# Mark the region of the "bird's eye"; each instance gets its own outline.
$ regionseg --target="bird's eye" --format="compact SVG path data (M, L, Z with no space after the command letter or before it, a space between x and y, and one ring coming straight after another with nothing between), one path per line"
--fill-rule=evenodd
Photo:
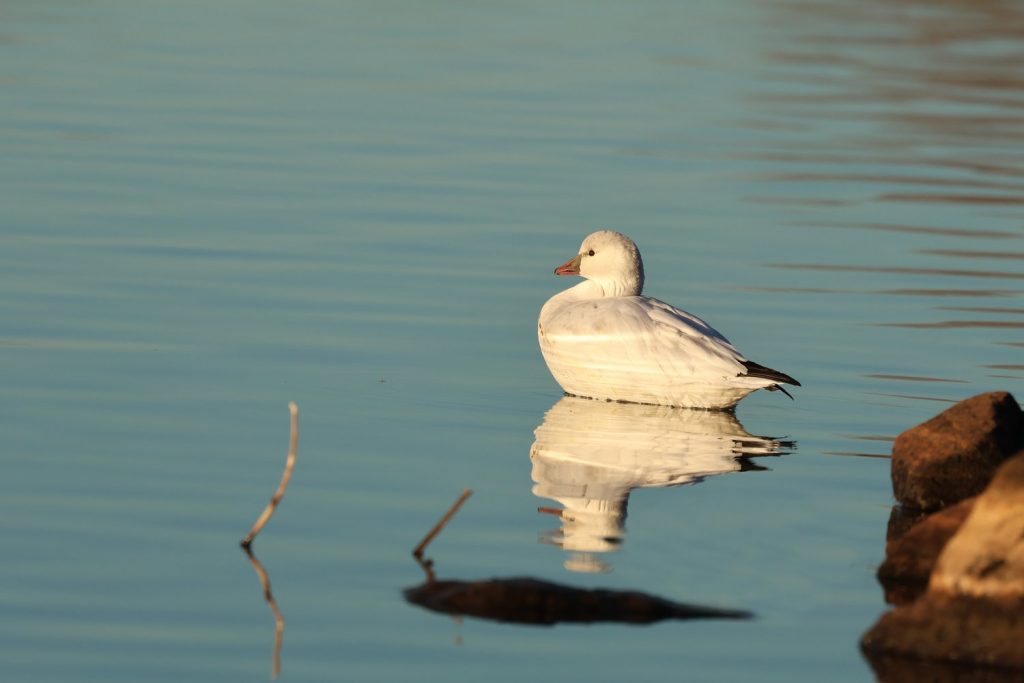
M592 248L588 253L589 256L594 256L595 254L595 252Z

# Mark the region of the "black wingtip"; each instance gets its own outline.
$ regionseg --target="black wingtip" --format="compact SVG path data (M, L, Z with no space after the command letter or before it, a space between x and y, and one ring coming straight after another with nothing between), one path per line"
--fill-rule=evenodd
M761 378L771 380L780 383L784 383L796 386L801 386L800 382L786 374L751 361L743 361L742 363L747 370L746 376Z

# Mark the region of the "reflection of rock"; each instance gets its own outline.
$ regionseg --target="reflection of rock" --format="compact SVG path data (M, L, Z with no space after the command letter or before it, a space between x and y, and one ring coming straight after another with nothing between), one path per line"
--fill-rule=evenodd
M878 655L886 655L1008 668L1024 668L1024 623L1021 606L941 593L928 593L918 601L885 614L863 638L862 643L871 661ZM1017 671L1017 681L1021 680L1021 672Z
M869 654L869 660L877 681L881 683L1020 683L1021 679L1019 670L981 667L947 661L927 660L875 652Z
M935 510L977 494L986 486L997 466L1012 453L1024 446L1024 417L1014 398L1006 392L991 392L962 401L928 421L899 435L894 443L892 463L892 478L895 497L900 503L925 510Z
M527 577L517 577L477 581L435 580L404 590L407 601L430 610L460 616L470 616L498 621L527 624L550 625L561 622L606 622L651 623L668 619L722 618L743 619L753 616L747 612L678 603L640 592L599 589L587 590Z
M1001 466L990 484L977 499L967 519L941 552L924 595L915 602L885 614L863 638L862 643L870 658L883 654L1010 667L1024 668L1024 555L1024 454L1023 450Z
M732 413L601 401L565 396L550 409L536 431L532 450L534 495L562 503L562 530L546 535L548 541L574 553L565 564L572 571L603 571L609 568L592 554L615 551L621 543L628 499L631 490L640 487L661 487L691 484L714 474L760 468L744 460L745 456L778 455L793 444L748 434Z

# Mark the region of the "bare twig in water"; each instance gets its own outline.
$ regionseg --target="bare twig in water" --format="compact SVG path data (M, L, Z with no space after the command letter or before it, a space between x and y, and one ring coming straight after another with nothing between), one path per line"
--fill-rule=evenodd
M445 514L420 542L413 551L414 558L426 574L428 583L433 583L435 579L432 560L423 558L423 554L427 545L432 541L450 520L470 495L472 495L472 490L466 488Z
M297 453L299 433L298 422L298 409L295 402L290 402L289 407L291 418L289 449L283 474L277 490L270 501L246 536L241 542L242 547L248 549L256 536L270 519L283 496L290 480Z
M248 545L242 546L256 572L264 592L264 597L272 612L275 620L275 639L272 657L272 677L277 678L281 670L281 660L280 656L285 622L272 594L268 575L262 565L254 555Z
M422 558L423 553L427 545L431 542L450 520L470 495L472 495L472 490L465 489L438 523L434 526L414 549L412 554L418 559Z

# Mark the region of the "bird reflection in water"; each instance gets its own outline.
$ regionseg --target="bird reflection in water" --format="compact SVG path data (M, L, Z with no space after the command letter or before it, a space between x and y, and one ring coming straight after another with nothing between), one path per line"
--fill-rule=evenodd
M561 519L561 528L543 534L540 540L567 550L566 569L579 572L606 572L612 569L599 555L616 551L623 541L628 498L634 488L679 486L698 483L709 476L731 472L765 469L748 460L752 457L784 455L795 447L794 442L753 435L746 431L732 412L685 409L662 406L609 402L566 396L553 405L535 431L535 440L530 452L534 495L559 502L563 508L540 507L538 511L552 513Z

